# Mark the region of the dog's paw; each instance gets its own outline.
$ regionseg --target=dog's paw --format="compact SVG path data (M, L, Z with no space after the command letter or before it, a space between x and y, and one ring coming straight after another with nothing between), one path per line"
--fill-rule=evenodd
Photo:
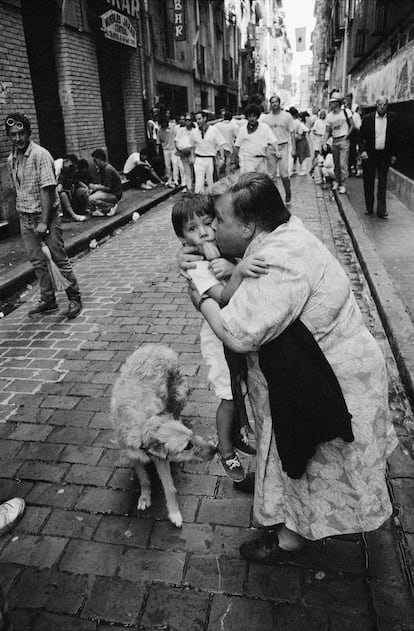
M151 505L151 498L147 496L143 495L142 494L139 498L137 506L138 510L142 511L148 509Z
M170 512L168 515L169 519L176 527L180 528L182 527L183 519L181 514L179 510L175 512Z

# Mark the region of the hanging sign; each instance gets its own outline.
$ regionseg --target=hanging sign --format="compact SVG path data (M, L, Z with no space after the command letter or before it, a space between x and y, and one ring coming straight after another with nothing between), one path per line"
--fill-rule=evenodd
M174 0L174 37L175 41L182 41L186 40L186 34L185 13L184 0Z
M104 33L105 37L119 43L136 48L137 46L137 32L135 28L128 17L113 10L110 10L100 16L101 22L101 29Z

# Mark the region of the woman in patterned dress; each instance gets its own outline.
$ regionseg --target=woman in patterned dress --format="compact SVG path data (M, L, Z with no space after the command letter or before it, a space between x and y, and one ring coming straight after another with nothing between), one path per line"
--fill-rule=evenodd
M244 279L227 306L222 309L213 300L202 298L193 291L192 298L218 337L231 349L247 355L249 378L249 394L255 421L257 456L255 480L254 514L256 523L266 529L260 538L243 544L240 549L242 557L250 561L265 562L286 558L298 553L306 541L314 541L327 537L378 529L391 514L392 509L385 480L386 460L398 442L389 418L387 373L384 358L377 343L365 326L346 275L338 261L316 237L306 229L299 218L291 215L284 206L276 187L266 174L246 173L228 192L215 199L216 217L214 223L217 241L223 256L236 258L254 254L263 257L270 267L269 272L256 279ZM261 346L276 338L298 319L311 332L335 374L352 417L353 443L338 438L318 444L300 479L290 478L283 469L277 449L270 411L268 385L259 365L258 352Z

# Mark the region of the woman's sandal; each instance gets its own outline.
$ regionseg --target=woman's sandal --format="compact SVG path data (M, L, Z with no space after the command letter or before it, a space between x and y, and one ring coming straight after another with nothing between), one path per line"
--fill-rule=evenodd
M241 558L247 561L260 564L267 564L272 565L278 562L288 562L293 560L303 551L303 547L290 551L285 550L280 547L277 532L268 529L260 538L245 542L239 548Z

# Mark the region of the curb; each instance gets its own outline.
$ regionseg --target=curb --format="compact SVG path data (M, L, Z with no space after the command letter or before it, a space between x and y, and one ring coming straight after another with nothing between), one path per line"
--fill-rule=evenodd
M402 382L411 405L414 410L414 326L408 312L387 273L384 265L376 251L375 247L360 221L358 216L347 195L340 196L335 192L334 194L339 211L346 226L363 272L366 278L382 323L395 358Z
M105 223L95 225L65 242L65 250L70 258L89 249L89 242L93 239L100 240L104 237L115 232L113 231L129 222L134 212L145 213L159 203L167 199L181 190L179 189L168 189L157 195L150 200L144 201L133 207L105 220ZM15 270L14 274L0 283L0 298L4 299L11 296L19 291L35 279L35 273L31 263L24 263Z

